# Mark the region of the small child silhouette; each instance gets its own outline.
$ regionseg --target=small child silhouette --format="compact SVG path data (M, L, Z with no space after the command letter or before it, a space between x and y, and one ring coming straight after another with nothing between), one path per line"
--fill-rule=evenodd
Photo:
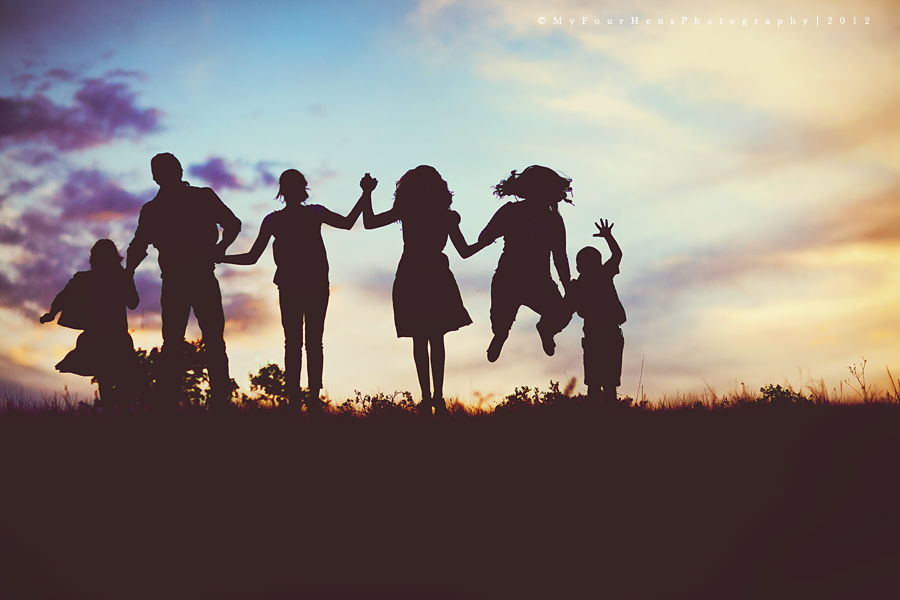
M624 339L620 326L626 321L625 311L619 299L613 280L618 273L622 252L611 231L613 224L601 219L599 223L595 223L598 231L593 237L601 237L606 240L611 252L611 258L604 263L600 251L591 246L583 248L576 256L576 267L580 276L571 282L566 298L571 313L576 312L584 319L582 346L584 353L584 382L588 387L588 397L609 405L616 404L616 387L620 385Z
M546 167L532 164L519 174L515 171L495 187L495 195L500 197L515 196L522 200L505 203L495 214L479 236L479 244L489 244L500 237L504 237L504 248L491 283L491 306L490 313L493 337L487 350L487 359L492 363L498 359L520 307L524 304L542 316L537 326L545 354L552 356L555 351L554 336L565 328L571 319L571 313L567 313L558 287L551 277L550 266L551 256L561 283L566 290L570 282L570 272L566 251L565 226L558 209L559 202L571 202L568 197L571 187L571 180Z
M126 308L133 309L140 303L133 279L121 265L123 259L112 240L102 239L95 243L90 252L90 270L77 272L53 301L49 312L40 317L40 323L50 322L61 312L58 324L70 328L83 330L76 340L76 348L69 352L56 366L57 371L93 377L99 387L99 399L105 414L114 414L117 406L120 412L129 412L133 393L134 369L136 365L133 341L128 331Z

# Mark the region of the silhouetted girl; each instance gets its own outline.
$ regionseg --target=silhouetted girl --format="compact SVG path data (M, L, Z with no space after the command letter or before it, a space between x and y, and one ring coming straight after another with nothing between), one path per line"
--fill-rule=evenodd
M566 251L565 226L557 208L560 201L572 202L567 198L571 188L571 180L546 167L534 165L527 168L520 174L514 171L494 188L498 197L515 196L522 200L515 202L508 202L499 209L479 236L479 243L490 243L500 237L504 237L504 248L492 281L491 296L491 323L494 336L487 350L487 359L492 362L497 360L521 305L525 305L541 315L537 327L545 354L553 356L555 349L554 336L565 328L571 318L571 313L567 312L557 285L551 277L550 266L551 254L561 283L567 288L570 281L570 271Z
M392 294L395 325L398 337L412 337L414 360L422 393L421 414L430 415L433 407L437 414L446 413L442 390L445 360L444 334L470 324L471 319L463 304L457 284L449 268L449 259L443 252L449 237L460 256L466 259L485 245L468 245L459 227L460 215L450 209L452 195L447 184L433 167L423 165L409 171L397 182L393 208L375 216L370 201L362 208L365 229L378 228L397 221L401 221L404 246L394 281ZM429 376L429 361L433 380L433 392Z
M248 253L224 256L220 262L247 265L255 264L268 244L269 238L274 238L273 251L276 268L274 283L278 286L281 316L285 339L285 374L289 400L299 406L304 322L306 327L306 346L309 393L306 410L321 411L319 394L322 387L324 322L329 298L328 262L321 232L322 223L341 229L351 230L362 210L363 200L369 197L376 181L367 174L359 183L364 193L346 218L319 205L305 203L309 196L306 177L296 169L288 169L281 174L277 198L283 198L285 208L271 213L264 218L257 238Z
M133 393L135 358L133 339L128 331L126 308L135 309L139 303L139 297L132 278L121 265L123 259L112 240L102 239L96 242L90 252L90 270L77 272L53 301L49 312L40 317L41 324L51 321L61 312L58 323L63 326L83 330L76 340L76 348L68 353L56 366L57 371L93 377L98 384L100 401L105 412L114 413L117 405L120 411L129 411Z

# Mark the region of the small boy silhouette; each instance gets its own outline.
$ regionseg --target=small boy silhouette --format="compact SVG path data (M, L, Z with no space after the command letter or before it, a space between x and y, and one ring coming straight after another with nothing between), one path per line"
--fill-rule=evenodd
M593 237L604 237L611 251L611 258L604 263L600 251L591 246L584 247L576 256L576 267L580 276L571 282L566 299L571 313L577 312L583 319L584 382L588 387L588 397L608 405L617 403L616 388L620 385L624 340L620 325L626 321L625 311L619 299L613 280L618 273L622 252L611 231L613 224L601 219L599 223L595 223L598 231Z

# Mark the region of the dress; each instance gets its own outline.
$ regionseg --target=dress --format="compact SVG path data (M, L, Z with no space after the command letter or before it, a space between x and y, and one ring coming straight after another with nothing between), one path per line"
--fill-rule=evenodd
M114 269L82 271L75 274L63 290L55 297L50 311L62 311L59 324L85 330L77 337L76 348L69 352L55 367L60 372L99 377L122 375L134 362L134 348L133 341L128 331L126 307L135 308L139 302L133 279L119 266Z
M464 306L457 283L449 267L449 260L444 251L451 229L458 226L461 217L454 211L448 210L433 214L408 215L402 219L404 249L395 277L392 293L395 325L398 337L414 337L448 333L473 322Z

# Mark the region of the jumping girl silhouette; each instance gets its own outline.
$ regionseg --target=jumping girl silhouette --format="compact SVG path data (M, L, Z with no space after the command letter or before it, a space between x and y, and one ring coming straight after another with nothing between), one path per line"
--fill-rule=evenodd
M571 318L571 312L567 312L557 285L551 277L550 268L551 255L563 288L568 288L570 276L567 254L564 222L558 211L559 201L571 202L567 196L571 190L571 180L546 167L534 165L527 168L520 174L514 171L494 188L498 197L515 196L522 200L504 204L496 213L479 236L479 243L489 244L500 237L504 237L504 248L492 281L491 294L491 323L494 336L487 350L487 358L491 363L497 360L521 305L527 306L542 316L537 326L545 353L552 356L555 351L554 336L565 328Z
M96 242L90 252L90 270L77 272L53 301L49 311L39 318L41 323L52 321L60 311L59 325L84 331L77 337L76 346L56 366L57 371L95 377L99 390L99 399L105 414L114 414L117 406L120 412L130 412L134 391L133 387L135 360L134 344L128 329L126 307L133 310L140 303L133 279L121 265L123 259L112 240L102 239Z
M366 229L380 228L396 221L401 221L404 246L394 281L392 294L395 325L398 337L411 337L413 341L413 355L422 394L421 414L430 416L433 408L437 416L446 413L443 391L445 357L444 334L470 324L471 319L463 304L457 283L449 267L449 259L443 251L449 237L461 258L468 258L487 244L468 245L459 227L460 215L450 209L452 195L447 184L433 167L423 165L409 171L397 182L393 206L389 211L374 215L370 200L363 206L363 221ZM429 378L429 362L434 389Z
M289 401L299 407L301 392L300 385L304 322L306 327L306 345L309 394L306 401L307 410L313 412L322 411L319 396L322 387L324 322L329 298L328 260L321 232L322 223L347 231L352 228L361 212L365 199L369 199L376 181L367 174L361 180L362 195L348 216L341 216L322 206L305 204L309 197L307 181L303 174L293 168L282 172L277 198L283 198L285 208L271 213L264 218L258 236L250 250L246 253L226 256L220 260L224 263L250 265L255 264L266 247L270 238L274 238L273 250L276 267L274 282L278 287L282 322L285 339L285 374Z

